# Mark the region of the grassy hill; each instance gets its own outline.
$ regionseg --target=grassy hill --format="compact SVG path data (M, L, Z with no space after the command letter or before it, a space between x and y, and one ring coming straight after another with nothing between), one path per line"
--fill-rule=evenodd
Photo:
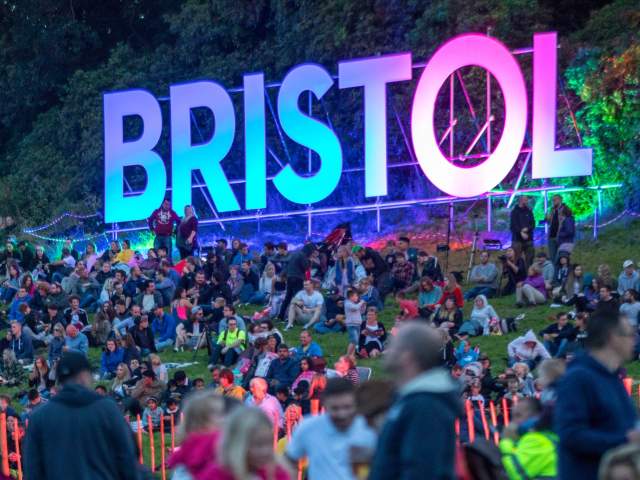
M640 234L640 220L636 219L628 223L610 226L597 240L584 240L578 243L573 256L573 261L582 264L587 272L595 272L599 264L607 263L615 276L620 272L623 261L628 258L640 261L640 250L637 244L637 239ZM506 365L506 347L511 340L530 328L537 332L547 324L549 316L556 313L560 309L551 309L547 306L519 309L515 307L515 299L513 295L508 297L492 299L491 303L501 317L507 317L525 313L527 317L520 323L518 332L502 336L479 337L472 339L472 344L480 347L481 351L489 355L492 360L494 373L499 373ZM328 365L332 365L347 349L347 334L342 334L314 335L314 339L322 346ZM208 383L209 373L207 369L208 360L206 351L199 351L195 359L195 364L184 369L191 379L202 377ZM390 330L398 311L397 303L389 297L380 318ZM161 357L164 362L194 362L194 352L175 353L171 349L161 353ZM468 250L458 250L451 253L450 264L452 270L465 270L468 262ZM375 377L384 376L381 360L360 360L359 365L372 367ZM297 327L285 333L285 340L290 347L297 344L301 328ZM629 376L640 377L640 362L634 361L627 365ZM92 348L89 353L92 364L99 369L101 349ZM145 460L149 458L148 436L144 435ZM250 316L255 310L247 307L239 309L239 313ZM17 393L18 388L0 388L0 392ZM156 464L159 460L158 436L156 433ZM472 302L468 302L464 310L466 316L470 311Z

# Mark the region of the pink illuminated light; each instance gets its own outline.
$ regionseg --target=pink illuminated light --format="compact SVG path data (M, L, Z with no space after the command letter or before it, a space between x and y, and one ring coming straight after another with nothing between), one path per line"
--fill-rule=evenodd
M490 190L506 177L517 159L523 142L527 123L527 96L524 79L518 63L509 51L501 42L481 34L464 34L452 39L437 50L424 69L416 89L413 103L411 129L416 156L423 171L432 183L443 192L460 197L469 197L479 195ZM434 116L437 97L441 86L448 77L459 68L472 65L479 66L487 70L495 77L503 92L505 108L504 130L500 141L491 155L480 165L470 168L461 168L454 165L443 155L439 147L434 126Z

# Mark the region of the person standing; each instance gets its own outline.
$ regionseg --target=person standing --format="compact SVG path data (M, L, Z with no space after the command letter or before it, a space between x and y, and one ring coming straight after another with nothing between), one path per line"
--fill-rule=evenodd
M559 215L560 209L563 204L562 198L558 193L552 197L552 205L546 214L546 220L548 227L548 237L547 242L549 258L554 261L556 257L558 249L558 236L560 224L559 219Z
M512 210L510 218L510 228L512 235L512 247L523 256L528 267L532 264L534 256L533 236L535 227L535 222L533 213L531 209L528 205L528 197L522 194L518 199L518 203Z
M423 324L411 323L400 328L385 354L385 366L399 388L397 398L389 412L380 436L369 479L374 480L401 479L406 480L455 479L454 464L456 438L454 422L461 412L458 386L447 371L439 367L440 361L441 337L436 330Z
M91 390L92 380L89 361L81 353L65 352L59 362L57 368L57 379L62 388L54 398L31 414L24 447L24 480L73 479L82 480L92 478L127 479L137 480L140 476L131 432L116 404L112 399L98 395Z
M326 413L316 416L307 416L294 431L284 456L296 465L299 460L306 456L308 460L308 479L313 480L355 480L353 464L366 463L375 447L376 433L368 427L364 418L357 414L355 387L346 379L336 378L328 380L322 395Z
M171 207L170 199L164 199L160 208L156 209L148 219L148 224L151 232L155 234L154 247L157 251L161 247L166 249L168 259L171 260L172 254L172 239L174 224L180 224L180 218Z
M192 255L197 248L197 237L198 221L193 206L187 204L184 209L184 216L180 221L177 228L176 237L176 245L180 253L181 260Z
M584 480L594 480L598 478L598 469L600 461L605 452L628 442L640 443L640 429L636 428L637 416L634 402L627 392L620 377L620 369L633 358L636 334L625 318L615 314L593 315L587 322L586 354L579 356L569 363L567 372L558 384L553 427L559 438L559 480L579 479Z

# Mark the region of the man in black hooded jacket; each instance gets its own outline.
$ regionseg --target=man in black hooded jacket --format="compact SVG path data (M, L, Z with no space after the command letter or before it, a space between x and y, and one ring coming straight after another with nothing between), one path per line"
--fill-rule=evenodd
M25 442L24 461L24 480L84 480L114 479L139 480L143 477L137 464L132 434L113 400L98 395L91 390L92 378L88 361L83 355L73 352L65 352L59 361L57 369L58 381L62 388L47 404L34 411L30 419Z
M445 369L438 367L440 360L441 338L434 329L423 324L414 323L401 327L385 353L385 365L398 387L398 395L388 414L380 436L369 479L374 480L400 479L407 480L452 480L456 478L454 468L455 446L455 420L461 412L459 386Z

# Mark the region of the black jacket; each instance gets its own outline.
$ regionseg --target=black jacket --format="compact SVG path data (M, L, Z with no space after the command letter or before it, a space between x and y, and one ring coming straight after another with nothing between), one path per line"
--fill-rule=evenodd
M510 229L512 233L512 241L523 242L521 241L532 242L535 226L535 222L532 210L528 207L521 208L519 205L516 205L511 212ZM523 228L529 228L529 237L527 240L523 240L520 233Z
M82 386L67 384L50 402L34 411L31 416L25 442L24 461L24 480L75 480L127 479L136 480L140 478L134 447L132 434L113 400L98 395Z
M380 436L369 479L376 480L400 479L405 480L453 480L456 476L454 470L454 463L456 438L454 424L461 412L459 387L452 379L446 370L438 368L424 373L407 384L399 391L399 397L392 405Z
M311 253L315 250L315 246L310 243L303 246L302 249L293 254L287 266L287 278L297 278L303 280L305 279L306 271L310 265L310 259Z

